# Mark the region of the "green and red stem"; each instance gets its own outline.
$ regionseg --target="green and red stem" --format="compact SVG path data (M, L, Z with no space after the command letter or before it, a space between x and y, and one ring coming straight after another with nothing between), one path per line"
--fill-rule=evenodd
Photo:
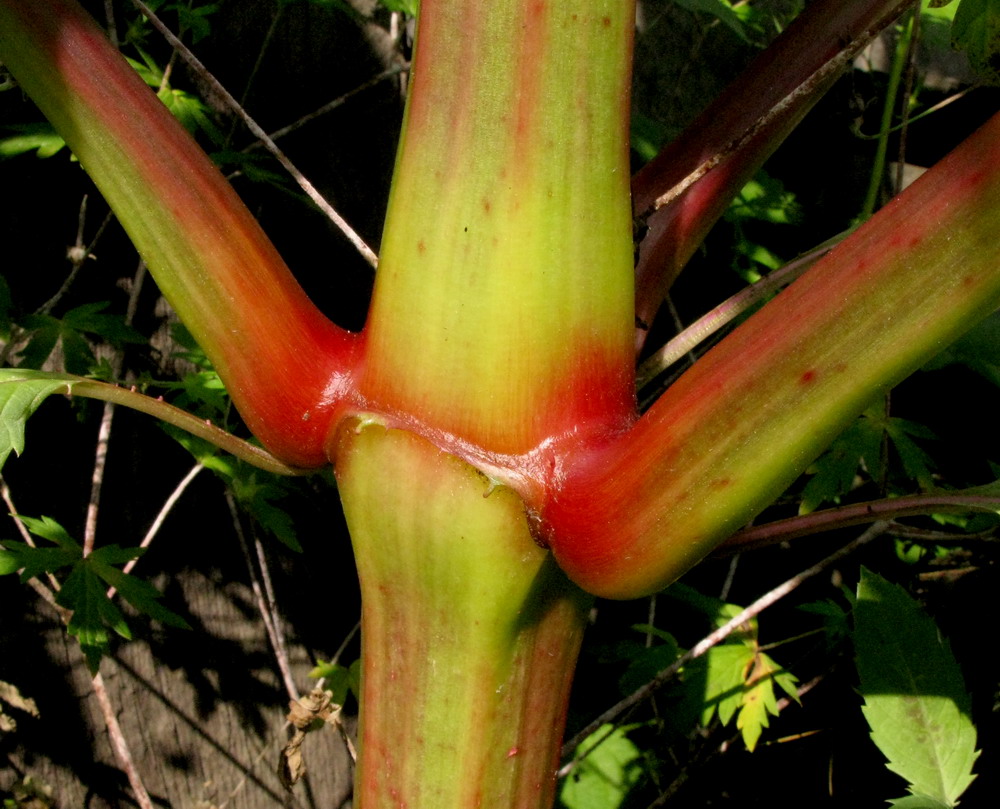
M386 429L373 422L348 421L338 435L337 481L355 549L362 592L362 687L355 803L361 809L389 807L542 809L551 806L568 695L590 599L567 580L550 557L533 542L519 495L412 433Z
M844 70L851 60L873 37L913 4L913 0L819 0L810 4L766 50L684 131L634 177L632 185L634 211L649 229L639 247L636 271L636 321L651 325L671 285L736 194L746 184ZM694 172L718 160L700 179L661 208L656 201ZM636 352L641 350L649 329L636 329Z
M633 597L658 590L680 575L777 497L850 421L879 396L1000 305L1000 118L999 114L698 362L667 391L632 429L602 448L581 453L567 464L565 475L542 510L557 559L573 580L592 593L614 597Z
M151 270L159 286L221 373L237 406L252 430L277 457L296 466L317 466L326 462L323 447L337 401L344 396L360 349L360 339L336 327L312 305L246 207L197 144L109 43L104 33L78 5L67 0L48 0L44 3L0 0L0 58L61 134L108 201Z

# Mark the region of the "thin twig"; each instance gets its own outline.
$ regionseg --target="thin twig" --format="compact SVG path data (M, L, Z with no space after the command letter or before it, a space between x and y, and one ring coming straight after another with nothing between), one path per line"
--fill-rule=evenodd
M109 402L105 402L98 434L94 465L91 480L91 491L88 503L84 528L83 545L83 555L87 556L93 551L96 541L96 529L107 458L108 447L113 419L115 406Z
M253 561L235 500L231 492L226 491L225 497L231 516L235 533L242 551L250 578L251 588L268 637L288 696L294 701L298 701L300 695L295 685L284 651L284 645L278 637L276 606L265 598L258 573Z
M205 467L201 463L196 463L167 498L139 545L141 549L149 546L161 527L167 516L188 486ZM123 573L129 574L139 561L138 557L128 561L123 568ZM116 592L116 587L110 587L107 592L107 598L111 600Z
M101 674L97 673L93 680L93 687L117 758L122 769L125 773L132 788L136 801L141 809L153 809L153 804L136 768L127 743L116 717Z
M104 5L107 31L110 42L117 49L119 46L119 40L114 15L113 0L104 0Z
M944 513L995 512L1000 510L1000 495L964 493L960 490L955 492L935 492L897 497L837 507L746 528L738 532L717 549L716 556L761 547L796 538L881 520L886 521L900 517ZM958 539L964 539L965 535L952 535Z
M762 596L723 625L705 637L668 667L657 674L653 679L595 719L563 745L562 754L564 759L571 755L582 742L603 725L614 721L646 699L675 675L683 666L704 654L750 620L794 590L807 580L817 575L825 569L887 531L890 524L878 521L860 536L813 566L789 579ZM560 777L566 774L578 763L574 760L559 770ZM588 752L596 748L596 743Z
M350 642L361 628L361 622L359 620L345 638L340 645L335 653L329 661L331 664L336 665Z
M328 113L341 106L356 95L376 85L384 80L399 75L410 68L408 61L387 69L349 91L345 93L289 124L268 134L270 140L275 141L299 129L319 117ZM266 146L263 142L259 140L254 142L241 151L249 152Z
M95 459L91 481L91 489L85 521L83 541L83 555L87 556L93 551L96 540L97 523L112 425L114 417L115 405L111 402L104 403L95 452ZM125 325L131 325L136 311L138 298L146 272L144 261L140 260L134 275L125 317ZM114 350L110 362L113 376L118 377L121 373L124 359L122 350Z
M240 118L250 131L281 164L308 196L341 231L374 269L378 262L376 254L305 177L258 124L249 115L236 100L187 47L149 8L142 0L131 1L186 62L223 100L228 108Z
M108 211L88 245L83 243L83 232L85 223L88 198L85 194L81 201L78 223L78 230L74 245L68 252L67 256L71 263L71 271L56 293L36 311L40 314L49 314L66 294L77 277L87 259L93 258L93 251L104 232L115 216L112 212Z
M46 572L51 588L35 577L30 578L27 583L39 596L53 607L60 616L64 622L68 622L71 612L57 603L55 594L60 588L59 582L51 572ZM23 523L17 518L18 510L13 502L11 492L4 478L0 474L0 495L8 507L10 515L25 543L31 547L36 546L32 536Z
M636 388L643 387L705 340L753 306L796 279L849 235L849 231L834 237L778 269L724 301L684 330L643 362L636 371Z
M274 650L277 661L292 699L299 700L299 695L292 675L284 632L284 627L278 607L272 580L263 545L254 531L254 547L256 554L260 576L264 586L264 593L274 629Z

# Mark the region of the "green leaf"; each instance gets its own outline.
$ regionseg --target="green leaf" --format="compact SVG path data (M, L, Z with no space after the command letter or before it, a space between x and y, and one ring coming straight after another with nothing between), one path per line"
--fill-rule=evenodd
M65 147L65 142L48 123L35 123L18 125L6 125L3 129L16 133L0 139L0 158L12 157L32 151L40 158L47 158L55 155Z
M880 477L880 463L882 431L876 422L865 415L857 420L834 441L829 448L806 472L813 475L802 491L799 514L809 514L825 502L839 503L841 497L851 491L860 467L864 465L873 477Z
M934 798L920 794L912 794L889 802L894 809L950 809L951 805L942 802Z
M976 732L969 717L969 698L960 671L947 643L941 637L935 624L902 589L863 568L855 611L855 645L861 692L865 703L863 710L872 731L872 739L888 760L887 767L907 780L913 794L926 796L947 806L954 806L973 779L972 767L976 757Z
M65 375L25 371L18 369L0 369L0 469L12 450L19 456L24 449L24 429L27 420L48 396L58 391L65 391L71 388L76 379Z
M325 680L323 687L332 693L332 702L343 707L349 691L351 690L351 674L349 668L341 665L321 661L309 674L310 678Z
M747 748L752 753L764 728L769 727L769 716L779 714L774 688L775 683L787 694L798 702L798 696L796 687L797 679L790 672L783 670L766 654L758 653L744 689L737 724Z
M936 439L935 434L924 426L901 418L891 418L886 421L885 429L902 463L904 471L908 477L916 480L924 490L935 487L931 471L933 464L931 457L914 442L911 437L927 439Z
M963 364L1000 388L1000 312L996 312L977 325L960 339L948 347L925 366L925 370L935 370L953 364Z
M955 48L966 51L973 68L984 82L995 85L1000 84L1000 0L962 0L955 13L952 28L952 41Z
M163 596L154 586L143 580L119 570L111 566L139 556L145 550L140 548L121 548L115 545L98 548L86 560L99 577L107 584L116 588L117 592L139 612L170 626L183 629L191 629L190 625L180 616L165 607L157 601Z
M78 639L90 670L96 673L101 658L109 649L109 628L126 639L131 639L131 633L120 610L106 595L110 585L138 611L166 624L180 628L190 628L185 620L158 603L161 593L149 583L125 573L116 567L140 556L146 551L141 548L123 548L117 545L102 546L84 558L82 548L60 524L48 517L37 518L16 516L33 534L56 544L57 548L35 548L20 542L5 541L6 550L0 550L0 575L23 568L22 581L46 573L51 573L68 566L73 566L56 597L57 603L73 612L67 631Z
M417 16L418 0L379 0L382 6L390 11L404 13L410 16Z
M17 519L34 535L49 540L63 549L82 555L82 548L58 522L46 516L39 518L34 518L21 515L17 515Z
M746 643L727 643L715 646L704 655L706 670L706 677L703 697L705 704L701 719L702 725L707 725L716 711L722 724L727 726L741 706L744 695L744 686L755 657L755 652L751 645Z
M782 182L763 171L759 171L753 180L747 183L729 205L724 216L729 221L761 221L776 224L789 224L797 222L801 219L801 211L794 194L786 190Z
M93 673L97 672L101 657L109 652L108 626L123 638L130 639L131 633L120 611L107 597L105 586L92 568L83 560L74 569L63 585L57 597L57 603L73 611L68 627L69 634L77 638L85 657L89 669Z
M622 806L629 792L641 778L643 753L627 736L629 727L620 727L612 730L612 725L603 725L579 745L575 752L575 758L583 758L578 765L563 782L559 795L561 804L566 809L615 809Z
M747 39L742 21L733 9L730 3L725 0L673 0L676 4L692 12L706 13L716 18L743 39Z

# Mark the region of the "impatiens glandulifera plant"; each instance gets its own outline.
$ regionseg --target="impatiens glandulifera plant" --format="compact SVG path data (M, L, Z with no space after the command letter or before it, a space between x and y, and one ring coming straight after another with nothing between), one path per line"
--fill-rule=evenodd
M355 551L363 597L363 667L356 805L363 807L549 807L567 697L590 595L629 599L665 587L771 502L844 426L878 396L1000 305L1000 116L992 121L703 358L640 417L633 392L636 312L651 318L660 294L730 196L802 115L862 40L890 21L905 2L817 1L722 103L705 137L695 130L637 179L635 212L630 205L628 126L633 4L624 0L422 0L407 105L370 313L364 331L353 335L332 324L313 306L227 183L87 16L68 0L0 0L0 58L61 134L107 198L172 304L216 365L248 426L288 472L333 464ZM114 388L66 379L73 391L115 399ZM640 246L638 299L633 264L635 219L651 241Z

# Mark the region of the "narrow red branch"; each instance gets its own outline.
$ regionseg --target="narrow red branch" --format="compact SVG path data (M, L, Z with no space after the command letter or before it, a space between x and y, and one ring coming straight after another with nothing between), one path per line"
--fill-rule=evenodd
M738 532L720 547L720 552L733 553L815 534L872 522L891 520L901 517L926 515L940 513L1000 512L1000 495L970 494L959 492L937 492L868 502L828 509L746 528Z
M737 192L747 182L869 40L903 11L913 0L820 0L811 4L755 62L674 141L636 175L632 184L635 213L650 229L641 244L636 272L636 316L643 323L651 324L667 290ZM637 350L642 348L647 330L636 331Z

